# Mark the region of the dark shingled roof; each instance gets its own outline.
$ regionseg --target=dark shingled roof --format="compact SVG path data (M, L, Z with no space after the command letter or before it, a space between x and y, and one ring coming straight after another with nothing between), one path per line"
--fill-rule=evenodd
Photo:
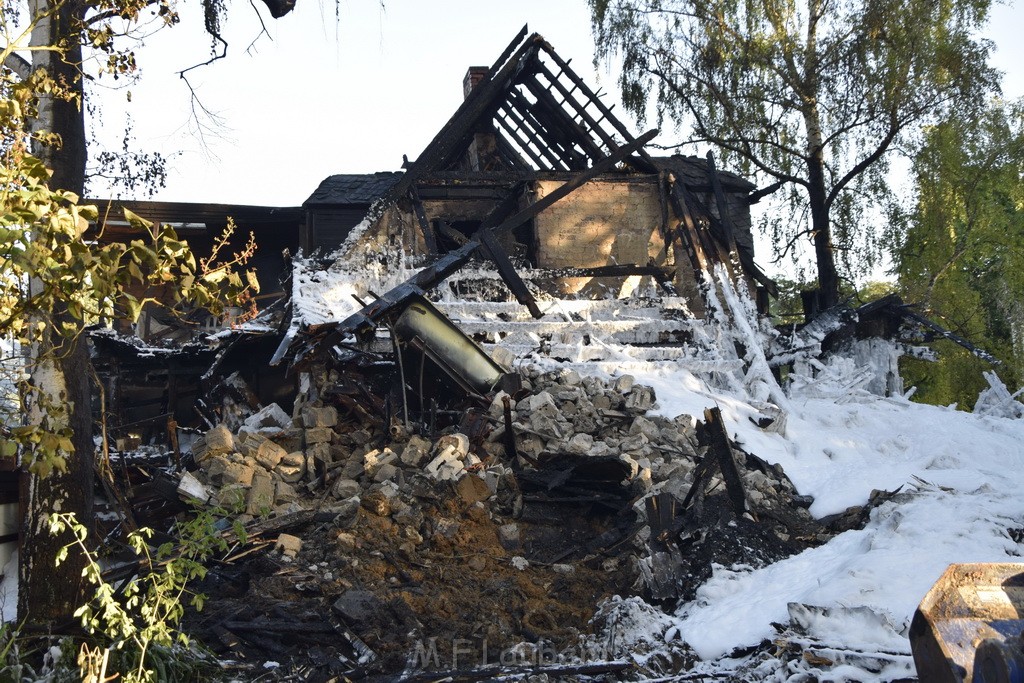
M707 175L707 160L696 156L684 156L676 154L668 157L653 157L652 160L657 167L662 170L670 170L680 174L684 183L688 185L705 185L709 183ZM731 172L720 169L718 171L719 178L724 190L748 193L756 190L756 185L741 177Z
M309 198L304 202L303 206L320 205L369 205L393 186L403 174L402 172L379 172L370 174L340 174L330 176L323 181Z

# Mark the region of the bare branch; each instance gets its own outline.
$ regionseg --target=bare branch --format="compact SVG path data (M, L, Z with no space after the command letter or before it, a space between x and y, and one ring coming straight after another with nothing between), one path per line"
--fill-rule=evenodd
M24 80L28 79L31 74L32 70L31 64L17 53L11 51L6 54L3 65L15 73L20 79Z

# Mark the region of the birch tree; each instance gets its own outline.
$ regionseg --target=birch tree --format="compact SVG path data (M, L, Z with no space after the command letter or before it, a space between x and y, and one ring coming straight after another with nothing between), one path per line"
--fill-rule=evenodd
M223 264L196 262L185 244L172 232L130 215L144 240L100 248L83 240L85 225L99 216L95 208L77 204L84 190L87 152L84 79L91 77L131 75L136 70L131 33L140 21L172 26L179 18L170 0L29 0L23 5L3 5L3 64L0 109L3 214L0 223L0 335L30 350L29 377L23 388L27 408L25 424L7 432L3 438L20 446L22 462L31 472L22 539L18 612L30 627L48 628L67 620L81 600L79 580L82 559L69 558L57 578L53 559L72 539L49 534L47 521L50 514L72 512L87 523L91 516L94 467L87 350L81 336L84 325L115 316L136 317L142 303L128 292L129 284L158 286L176 282L179 302L217 309L246 290L248 281ZM222 0L204 0L204 23L214 45L213 60L227 53L218 29L226 7ZM274 17L283 15L295 3L266 0Z
M812 242L822 305L837 303L841 266L848 271L858 255L869 258L877 246L871 223L872 208L881 207L888 192L887 158L891 151L918 131L921 124L940 117L951 108L968 108L984 103L986 93L997 87L987 60L990 45L977 37L987 18L990 0L589 0L598 58L622 62L620 85L625 106L643 118L652 100L659 116L691 129L684 142L713 144L736 169L783 190L782 211L766 220L777 254L785 254L803 237Z

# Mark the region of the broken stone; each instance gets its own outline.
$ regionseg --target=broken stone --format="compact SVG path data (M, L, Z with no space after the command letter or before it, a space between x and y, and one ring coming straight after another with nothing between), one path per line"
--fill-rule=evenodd
M254 458L260 447L268 440L264 435L246 430L241 430L238 436L238 449L243 455Z
M636 417L630 427L629 434L632 435L642 434L650 440L655 441L659 440L661 436L661 430L653 421L641 415Z
M334 430L329 427L317 427L313 428L307 428L305 431L305 440L307 444L315 444L330 443L334 434Z
M280 551L283 555L294 559L301 550L303 543L301 539L292 535L283 533L278 536L273 549Z
M625 405L625 409L634 414L641 414L650 410L654 407L656 400L655 390L651 387L642 385L635 385L626 397Z
M354 496L333 504L323 506L320 512L334 516L333 523L338 524L343 523L355 515L360 508L361 500L359 496Z
M275 468L274 471L284 482L291 483L296 483L300 481L305 473L305 455L300 452L287 453Z
M458 532L460 528L460 524L456 521L451 519L442 517L436 520L434 526L434 532L449 540L453 538Z
M543 391L523 399L517 407L520 411L525 408L529 413L532 420L536 416L541 416L553 419L559 414L559 410L551 394L547 391Z
M390 480L394 478L398 472L398 468L394 465L390 463L384 463L378 467L373 477L374 481L378 482L382 482Z
M218 506L232 513L239 513L245 509L246 501L246 492L245 488L237 484L232 484L221 488L216 495L216 502Z
M273 435L274 442L281 446L287 452L291 452L301 450L303 446L303 440L304 430L292 427L277 434Z
M332 406L323 406L308 404L302 408L301 413L303 425L306 429L321 428L331 428L337 425L338 419L337 409Z
M220 483L223 485L237 484L247 487L251 485L255 470L252 466L244 463L236 462L228 462L220 476Z
M351 479L341 478L334 482L331 488L331 495L340 500L344 500L360 494L362 489L359 483Z
M459 480L456 486L456 490L462 501L467 505L471 505L478 502L483 501L490 497L492 493L485 481L479 477L472 475L466 475Z
M626 374L618 377L615 381L613 387L616 392L620 394L627 394L633 389L635 382L635 378L631 375Z
M581 455L588 454L594 445L594 439L590 434L582 433L576 433L569 441L566 446L566 451L572 454Z
M186 471L182 475L177 488L179 494L187 497L196 499L203 503L207 502L210 498L210 494L205 485L198 480L195 476Z
M351 479L356 479L365 473L364 463L362 455L353 454L343 463L341 475L346 478Z
M565 369L560 373L559 380L561 384L572 387L579 386L582 382L582 377L577 371L570 369Z
M287 429L292 426L292 421L290 416L282 410L277 403L271 403L246 419L243 424L245 428L251 431L273 430L276 431Z
M544 440L534 434L525 432L516 435L516 448L519 453L534 457L538 456L544 449L545 445Z
M558 421L555 416L551 416L544 413L538 413L530 415L530 429L535 432L549 438L560 440L566 436L565 432L568 431L568 425Z
M370 493L362 497L360 503L363 508L369 512L378 516L383 517L390 515L391 509L390 500L385 494L378 490Z
M520 533L519 526L513 522L499 526L497 530L499 542L501 543L502 547L509 551L514 551L519 549L520 545Z
M220 424L215 427L206 433L204 443L204 450L202 454L197 456L197 460L209 455L213 455L232 452L235 450L234 437L226 425Z
M355 534L344 531L339 531L335 538L339 550L344 553L350 552L358 548L359 542Z
M511 369L514 365L516 360L516 355L510 350L500 346L494 346L490 351L490 355L492 359L496 363L503 369L507 371Z
M488 414L495 419L503 419L504 413L504 399L510 395L502 390L495 395L488 409ZM515 415L513 413L513 419L515 419Z
M435 452L440 453L450 449L456 454L459 459L464 458L469 451L469 440L466 435L459 433L453 433L441 437L437 442L435 448Z
M332 605L332 609L350 625L358 630L362 630L376 621L386 617L388 613L385 603L373 593L367 590L351 589L344 592Z
M267 473L262 471L255 473L252 479L252 484L248 492L247 499L246 512L253 515L261 515L268 514L274 505L275 489L273 478Z
M418 467L431 449L431 442L417 435L413 435L409 439L401 453L400 459L403 464L412 467Z
M297 500L298 495L294 487L290 484L282 480L277 480L275 483L275 501L279 503L293 502Z
M269 440L264 440L259 446L252 457L266 470L273 470L287 454L284 448Z
M309 460L310 458L325 465L331 463L331 445L325 442L309 444L306 449L307 467L309 467Z

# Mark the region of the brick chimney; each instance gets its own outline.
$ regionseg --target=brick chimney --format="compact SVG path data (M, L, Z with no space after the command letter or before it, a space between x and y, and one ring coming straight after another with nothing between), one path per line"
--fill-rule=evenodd
M475 171L498 170L502 165L497 154L497 142L492 125L487 125L485 129L479 129L475 132L474 137L467 150L467 163L469 170ZM467 71L463 81L464 98L468 98L471 91L483 81L490 68L486 66L470 66Z
M489 67L485 66L470 66L467 71L463 82L464 98L468 98L469 94L483 79L489 71Z

